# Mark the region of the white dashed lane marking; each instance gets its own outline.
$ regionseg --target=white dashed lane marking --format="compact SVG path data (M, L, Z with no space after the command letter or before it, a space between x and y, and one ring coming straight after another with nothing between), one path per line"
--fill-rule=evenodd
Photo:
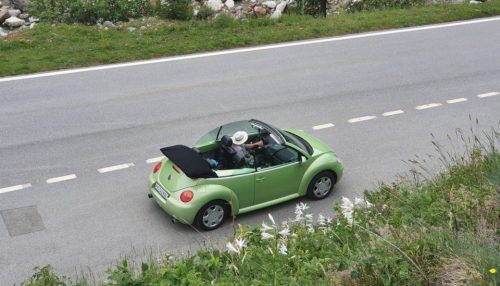
M74 174L72 174L70 175L62 176L48 179L47 178L46 183L49 184L61 182L69 180L75 179L78 177Z
M386 112L381 115L386 116L391 116L401 114L405 113L404 112L403 110L396 110L394 111Z
M97 171L100 173L105 173L119 170L126 169L135 165L132 163L125 163L127 164L123 164L107 167L98 169Z
M334 124L330 123L326 123L328 124L317 125L312 127L313 130L320 130L322 129L334 127Z
M415 109L420 110L422 110L432 108L439 107L443 105L440 103L432 103L428 104L422 105L415 107Z
M160 161L165 157L163 156L159 156L161 157L151 158L146 160L146 163L149 164L155 163Z
M455 99L447 100L447 103L450 104L458 103L467 101L467 99L465 98L459 98Z
M483 98L495 96L500 95L500 92L488 92L490 93L485 93L477 95L478 98Z
M362 116L364 117L360 117L349 119L348 122L350 123L354 123L370 120L376 119L378 117L374 116Z
M23 185L19 185L3 188L0 189L0 193L4 193L16 191L28 188L32 186L31 184L21 184Z

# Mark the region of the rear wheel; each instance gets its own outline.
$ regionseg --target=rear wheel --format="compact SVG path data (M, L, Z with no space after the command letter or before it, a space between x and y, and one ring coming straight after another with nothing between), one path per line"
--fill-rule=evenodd
M217 228L222 225L228 213L227 203L221 200L217 200L208 203L201 208L197 215L195 220L196 224L200 229L209 231Z
M324 198L330 194L336 182L336 177L334 173L325 171L316 175L311 181L308 187L307 194L308 197L314 200L319 200Z

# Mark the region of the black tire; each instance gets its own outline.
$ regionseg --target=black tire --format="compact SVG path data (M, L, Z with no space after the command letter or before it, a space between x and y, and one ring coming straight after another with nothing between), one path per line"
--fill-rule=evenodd
M323 171L315 176L311 181L308 187L307 195L310 199L317 200L323 199L331 193L336 182L336 175L332 172L327 171Z
M201 208L198 213L195 219L195 223L198 228L205 231L209 231L214 230L221 226L224 222L226 218L229 214L229 209L226 202L221 200L216 200L208 203Z

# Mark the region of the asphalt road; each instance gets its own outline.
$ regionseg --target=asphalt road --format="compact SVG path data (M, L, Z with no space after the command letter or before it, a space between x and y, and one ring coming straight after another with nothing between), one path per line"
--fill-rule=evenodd
M332 195L323 201L297 200L237 217L236 224L260 224L271 212L278 221L293 217L294 205L300 201L308 203L315 214L331 215L332 203L336 198L360 196L364 189L374 189L380 181L391 182L397 174L408 170L407 159L433 153L431 132L444 144L448 133L454 136L456 128L485 130L500 123L500 17L486 22L339 38L260 49L238 50L229 53L209 54L145 63L18 78L0 78L0 266L0 285L9 285L27 278L34 266L50 264L60 273L72 276L90 271L97 277L103 277L102 271L124 256L136 260L156 257L163 251L179 255L188 254L199 248L223 246L234 230L230 222L217 231L200 234L188 226L174 224L146 194L147 175L154 165L145 160L160 156L159 148L173 144L192 144L206 131L224 122L242 119L256 118L278 126L302 129L320 137L333 147L346 164L345 174ZM102 173L97 169L120 165L123 169Z

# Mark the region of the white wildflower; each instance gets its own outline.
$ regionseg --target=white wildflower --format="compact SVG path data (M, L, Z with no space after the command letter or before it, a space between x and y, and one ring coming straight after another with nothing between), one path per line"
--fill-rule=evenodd
M356 197L354 200L354 205L356 206L360 206L364 205L364 200L360 198Z
M326 220L326 224L331 224L333 222L333 218L329 216Z
M295 208L301 209L299 210L305 211L305 210L309 209L309 206L306 204L302 202L301 202L295 206L297 207Z
M326 223L326 218L321 214L319 214L318 217L317 221L320 226L324 226Z
M283 243L281 243L279 247L279 253L283 255L287 255L287 248L285 244Z
M262 235L262 239L265 240L274 238L274 236L266 232L262 232L261 235Z
M341 208L342 213L347 220L349 224L352 224L353 222L353 212L354 206L351 200L345 197L342 197L342 201Z
M229 252L234 253L238 253L239 255L239 251L231 242L227 242L226 247L227 247Z
M313 221L313 214L306 214L305 217L307 221L307 222L312 223Z
M286 227L278 233L283 237L284 238L285 238L289 235L290 231L288 227Z
M366 200L365 199L366 203L366 207L369 208L373 207L373 204Z
M269 226L265 223L263 221L262 226L262 230L263 232L273 229L273 228Z
M272 215L269 213L268 216L274 226L276 224L274 219Z
M246 240L244 239L235 239L235 243L238 249L239 250L244 249L242 248L246 247Z

